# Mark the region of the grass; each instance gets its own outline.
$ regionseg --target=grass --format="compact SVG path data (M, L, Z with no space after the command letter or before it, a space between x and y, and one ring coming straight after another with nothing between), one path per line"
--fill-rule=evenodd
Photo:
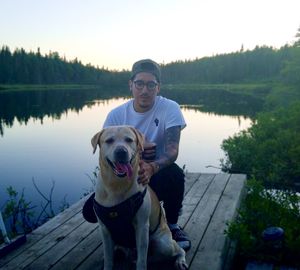
M168 89L174 89L178 90L184 88L192 90L204 90L215 89L236 90L244 89L247 91L259 88L268 87L272 84L270 83L237 83L209 84L202 84L192 83L190 84L163 84L163 88L164 87Z
M265 97L271 92L273 88L276 84L267 82L263 82L259 83L242 83L230 84L226 83L222 84L163 84L162 87L167 90L193 90L198 91L209 90L213 91L214 90L221 90L230 92L235 93L245 94L258 96L259 97Z

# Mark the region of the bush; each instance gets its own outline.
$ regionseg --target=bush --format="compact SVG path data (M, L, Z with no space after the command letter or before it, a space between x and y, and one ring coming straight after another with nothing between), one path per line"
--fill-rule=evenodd
M300 204L300 197L294 192L278 190L266 190L257 180L248 180L248 193L243 203L236 220L229 224L228 230L226 232L231 239L237 240L238 246L238 252L237 257L242 261L254 260L274 263L283 265L300 266L299 258L300 246L300 212L299 208ZM283 248L275 252L269 252L266 244L262 238L262 233L266 228L272 226L280 227L284 229L284 239Z
M263 181L265 187L288 188L294 187L299 188L300 182L300 101L286 108L282 108L272 112L264 113L260 114L255 122L249 129L238 134L223 141L221 148L225 151L225 160L221 161L222 170L228 172L235 172L246 173L247 175Z
M17 192L14 188L10 186L6 189L8 196L8 198L1 210L8 234L10 238L29 233L56 215L53 209L53 202L52 197L55 185L53 180L52 185L50 192L48 196L41 192L39 188L36 184L33 178L33 184L38 193L40 194L44 201L45 202L41 202L41 207L38 212L34 211L35 206L32 206L31 202L27 201L24 192L24 188L21 193ZM66 200L66 197L64 197L59 208L61 212L70 206ZM0 236L0 243L1 245L4 241L1 233Z

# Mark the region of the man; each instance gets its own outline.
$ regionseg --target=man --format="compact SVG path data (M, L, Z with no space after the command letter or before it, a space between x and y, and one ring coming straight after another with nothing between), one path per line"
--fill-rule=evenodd
M160 201L163 201L166 216L173 238L183 249L188 250L191 245L190 241L182 230L177 224L179 214L182 207L182 203L184 194L184 172L175 163L178 155L180 136L181 131L186 125L179 106L176 102L157 95L160 91L161 75L160 66L155 62L149 59L145 59L134 63L129 84L130 90L134 98L112 110L108 115L104 123L104 127L119 125L129 125L134 127L144 134L147 143L145 144L144 159L140 162L139 182L143 184L149 184L156 193ZM152 145L152 147L147 147L147 145Z

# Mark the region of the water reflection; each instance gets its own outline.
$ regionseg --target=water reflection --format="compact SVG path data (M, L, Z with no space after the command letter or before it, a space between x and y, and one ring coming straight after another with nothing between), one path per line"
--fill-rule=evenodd
M83 107L88 104L91 106L97 100L107 100L113 97L124 96L124 92L113 89L104 89L100 89L52 90L44 90L5 92L0 92L0 133L3 137L5 127L12 127L15 120L21 123L27 124L30 118L38 119L43 123L44 117L49 116L55 119L60 119L61 116L69 110L77 112L81 111ZM240 94L234 94L227 91L223 91L219 89L215 90L203 90L199 91L191 90L162 90L161 94L176 101L185 107L197 111L208 112L223 115L254 117L255 113L261 110L262 106L262 101L251 96Z
M44 90L4 92L0 92L0 134L3 135L5 126L12 127L15 120L27 124L30 118L39 119L42 123L45 116L50 116L55 119L60 119L61 115L65 113L69 110L77 112L82 111L83 106L98 99L107 100L113 96L120 95L120 91L115 90L105 91L100 88L98 89L93 89L81 90L76 89L72 90Z
M256 113L262 110L263 100L254 97L249 95L237 93L233 93L228 91L217 89L207 89L198 91L194 90L164 90L165 95L171 98L171 99L178 100L180 104L184 104L187 108L198 111L206 112L210 112L221 115L243 116L248 117L254 117Z

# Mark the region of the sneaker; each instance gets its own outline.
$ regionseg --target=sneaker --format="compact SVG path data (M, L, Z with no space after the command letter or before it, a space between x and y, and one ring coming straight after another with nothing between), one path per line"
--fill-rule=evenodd
M191 247L191 242L188 238L186 234L180 226L176 224L169 224L169 228L170 228L172 234L172 238L176 241L179 246L186 251L188 251Z

